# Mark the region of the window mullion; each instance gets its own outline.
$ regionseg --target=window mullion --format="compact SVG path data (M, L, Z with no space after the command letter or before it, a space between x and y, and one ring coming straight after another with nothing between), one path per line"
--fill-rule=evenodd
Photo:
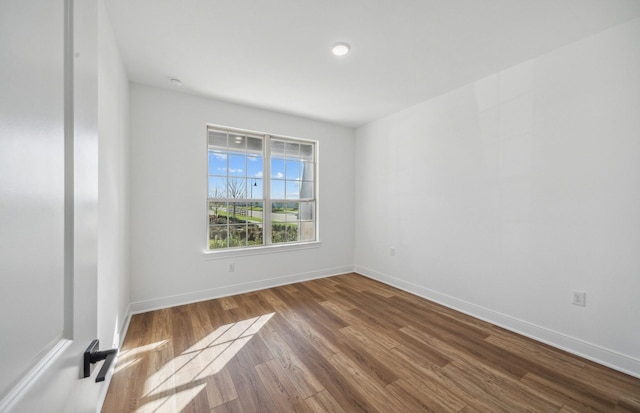
M264 135L264 152L263 173L264 177L263 182L263 196L264 200L263 204L263 233L264 235L263 240L265 245L270 245L272 242L272 230L271 219L272 215L271 188L270 184L271 182L271 140L269 135Z
M229 236L230 232L230 219L229 215L230 211L229 212L230 205L229 201L230 197L229 190L229 176L230 158L229 160L230 150L229 143L230 135L228 131L226 133L226 146L225 150L226 156L226 168L225 172L226 180L226 195L227 201L225 202L225 206L226 218L227 216L225 227L226 227L227 235L225 240L226 248L230 247L229 241L231 237Z

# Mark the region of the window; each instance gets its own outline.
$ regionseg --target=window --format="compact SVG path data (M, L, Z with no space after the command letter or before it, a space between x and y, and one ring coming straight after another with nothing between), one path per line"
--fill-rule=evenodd
M210 126L208 130L208 249L213 250L316 241L316 142Z

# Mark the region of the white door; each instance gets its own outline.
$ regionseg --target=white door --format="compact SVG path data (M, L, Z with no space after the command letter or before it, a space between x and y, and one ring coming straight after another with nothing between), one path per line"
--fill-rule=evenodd
M96 335L97 265L97 198L98 182L97 119L97 0L1 0L0 9L0 412L95 412L101 384L95 383L96 367L91 378L83 378L82 357L85 349Z

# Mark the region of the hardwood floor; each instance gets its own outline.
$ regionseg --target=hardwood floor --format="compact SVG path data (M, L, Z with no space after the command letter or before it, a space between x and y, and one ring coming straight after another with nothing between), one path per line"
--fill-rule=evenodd
M356 274L348 274L135 315L132 319L102 411L106 413L141 412L454 412L640 412L640 380L609 369Z

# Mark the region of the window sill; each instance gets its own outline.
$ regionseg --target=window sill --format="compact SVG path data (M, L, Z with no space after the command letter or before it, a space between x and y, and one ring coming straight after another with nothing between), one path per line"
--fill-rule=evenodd
M279 245L273 245L258 247L247 248L218 251L213 251L207 250L203 252L203 254L206 260L212 260L232 258L246 256L250 256L286 252L319 248L321 245L321 241L311 241L302 243Z

